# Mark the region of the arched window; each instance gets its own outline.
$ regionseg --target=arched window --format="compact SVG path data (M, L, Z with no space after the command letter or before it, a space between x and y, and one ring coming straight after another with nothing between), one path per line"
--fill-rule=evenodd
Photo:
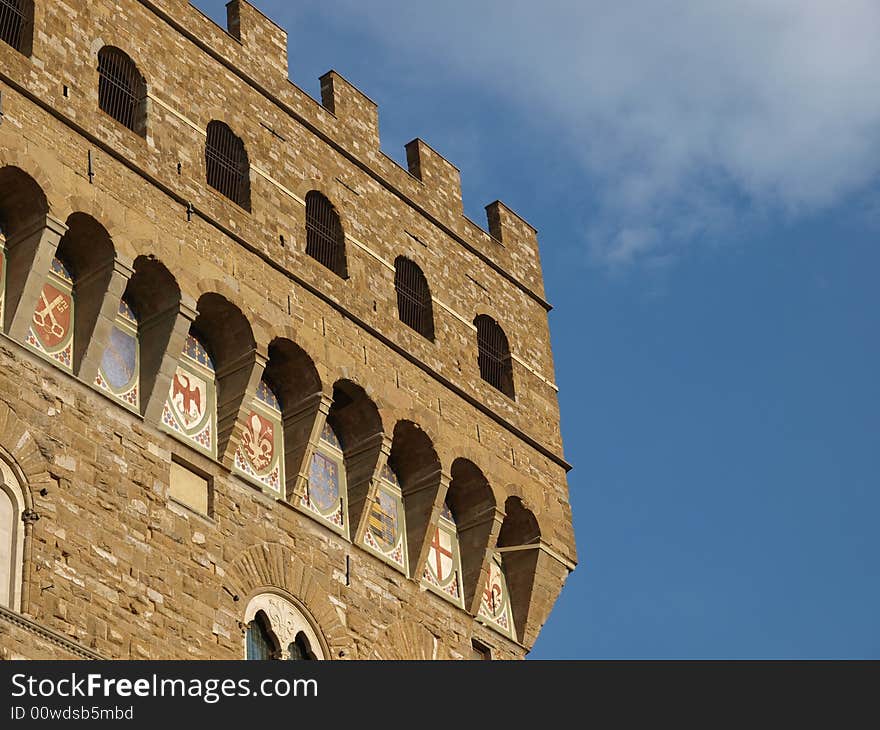
M162 423L168 431L211 456L216 457L216 380L214 363L199 334L191 328L173 378L162 416Z
M26 56L30 56L32 49L34 0L0 0L0 39Z
M417 264L407 258L400 256L395 261L395 287L397 295L398 312L400 321L407 325L426 338L433 341L434 337L434 326L432 301L430 291L425 276Z
M494 553L489 563L489 574L481 596L478 615L495 628L510 637L515 637L514 624L511 611L510 598L502 560L500 554Z
M279 653L269 628L269 621L263 611L258 611L247 627L246 638L246 660L268 660L275 659Z
M396 474L386 462L381 471L376 498L370 509L367 528L364 535L364 545L401 568L407 574L407 555L405 513L401 488Z
M288 660L316 660L316 656L312 651L307 638L303 632L299 632L296 637L295 641L288 645Z
M206 175L208 185L249 212L251 204L249 168L248 156L243 142L225 123L215 120L208 123L205 153Z
M334 207L326 197L317 191L310 191L306 196L306 232L307 236L306 253L342 278L347 278L347 267L345 251L344 233L339 216Z
M245 653L246 659L319 660L325 658L325 649L321 642L314 622L304 611L290 600L276 593L261 593L250 600L245 611L245 622L247 626Z
M124 298L120 302L114 326L111 332L108 344L104 351L95 381L96 385L110 393L126 406L138 412L140 408L140 349L138 335L138 318Z
M74 278L67 265L60 257L56 256L52 259L50 271L41 291L26 339L26 344L57 362L60 366L69 372L73 371L74 313Z
M512 361L507 337L502 329L495 320L486 315L478 315L474 321L477 331L478 353L478 361L481 378L488 383L512 399L515 397L512 368Z
M431 540L428 558L422 580L433 588L438 590L459 605L463 606L462 574L459 542L455 517L448 503L444 502L440 515Z
M145 80L130 57L118 48L106 46L98 52L99 95L99 107L118 122L141 136L146 136L146 84Z
M284 484L284 454L282 413L280 404L274 390L265 379L261 379L246 419L241 441L235 453L234 467L240 473L280 495Z
M326 521L337 530L345 532L346 528L345 510L346 474L343 446L336 432L329 422L325 422L319 441L312 457L306 493L302 500L303 505Z
M22 516L25 506L21 486L13 471L4 460L0 458L0 606L17 611L20 607L24 537L24 527Z

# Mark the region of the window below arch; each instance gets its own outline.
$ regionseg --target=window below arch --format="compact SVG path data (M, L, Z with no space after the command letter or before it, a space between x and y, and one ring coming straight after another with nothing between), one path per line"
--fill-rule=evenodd
M33 0L0 0L0 39L24 55L30 56L32 51L34 5Z
M120 302L113 329L110 334L109 341L102 356L95 382L98 387L112 395L125 406L139 412L140 404L140 345L138 335L138 318L127 302L123 298Z
M438 521L432 536L427 561L422 578L423 582L460 606L465 606L462 587L462 573L459 542L455 517L448 503L444 502Z
M474 321L477 331L478 355L478 362L481 378L510 398L515 398L511 356L508 340L503 330L495 320L486 315L478 315Z
M246 417L240 444L236 450L234 466L239 473L280 495L283 491L284 479L284 449L282 409L274 390L265 379L261 379Z
M25 505L21 486L12 469L4 460L0 458L0 606L16 611L20 610L24 540L24 525L22 521Z
M508 637L515 638L515 632L511 609L510 597L502 559L499 554L494 553L489 563L489 572L486 583L482 592L478 613L479 617Z
M69 373L73 371L74 313L75 302L74 293L74 278L65 262L55 255L52 260L50 270L39 297L25 341L28 346L53 360Z
M223 122L215 120L208 123L205 150L206 178L208 185L246 210L251 211L250 176L248 156L243 141Z
M146 136L146 82L132 59L120 49L105 45L98 54L99 94L99 108L128 129L142 136Z
M187 336L184 348L171 383L169 394L163 409L162 423L166 430L212 457L216 457L216 378L213 360L198 334L192 329Z
M258 611L247 627L246 634L246 660L269 660L276 659L280 653L269 628L269 621L263 611Z
M399 320L432 342L434 339L434 332L433 309L431 296L427 281L420 267L412 261L401 256L395 260L395 288L397 296L398 314Z
M404 573L408 573L405 514L401 488L396 474L386 462L381 471L375 500L371 506L366 529L363 540L365 546L402 569Z
M330 423L326 421L312 457L306 492L302 499L302 504L325 521L335 529L345 534L348 530L345 513L346 475L345 462L342 444Z
M338 213L330 201L318 191L310 191L306 196L306 253L342 278L348 278L344 233Z
M249 602L245 612L245 623L247 627L245 638L245 657L249 660L279 659L284 660L320 660L325 658L325 653L313 621L292 601L276 593L263 593L256 596Z

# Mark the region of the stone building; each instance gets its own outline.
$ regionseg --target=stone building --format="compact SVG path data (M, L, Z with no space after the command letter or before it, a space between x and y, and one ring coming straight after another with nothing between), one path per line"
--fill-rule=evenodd
M380 151L377 106L334 70L321 77L321 101L315 101L287 79L286 33L243 0L231 1L224 30L183 0L0 0L0 654L6 658L520 658L531 648L576 560L544 293L535 231L499 201L487 206L488 233L463 215L459 171L419 138L406 145L406 170Z

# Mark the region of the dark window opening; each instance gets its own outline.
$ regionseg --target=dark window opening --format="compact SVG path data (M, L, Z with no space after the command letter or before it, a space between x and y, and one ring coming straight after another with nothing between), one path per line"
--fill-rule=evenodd
M0 0L0 39L26 56L30 56L32 51L33 24L34 4L31 0Z
M277 651L265 615L261 610L248 625L246 637L246 660L271 660L277 658Z
M515 398L511 357L507 338L502 328L490 317L486 315L479 315L474 322L477 329L478 349L478 361L481 378L488 383L512 399Z
M146 82L129 56L119 49L111 47L104 47L99 51L98 58L99 88L99 107L121 124L141 136L146 136Z
M249 212L251 205L249 162L243 141L233 133L227 125L216 120L210 122L207 128L207 137L205 150L206 176L208 185Z
M288 647L288 660L316 660L316 657L310 648L308 640L303 632L299 632L294 640Z
M413 262L403 257L398 257L395 262L395 287L397 295L398 312L400 321L412 328L426 338L433 341L434 337L434 327L432 301L430 291L424 275L420 268Z
M338 214L328 199L318 191L310 191L306 197L306 230L307 236L306 253L342 278L347 278L347 268L345 252L344 233Z

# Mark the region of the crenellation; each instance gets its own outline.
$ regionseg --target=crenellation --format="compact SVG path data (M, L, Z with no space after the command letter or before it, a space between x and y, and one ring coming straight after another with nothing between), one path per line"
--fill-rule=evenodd
M462 214L463 208L460 173L459 169L435 151L421 139L416 138L405 145L406 155L409 172L426 186L432 211L442 217L445 223L456 226L459 218Z
M378 107L376 103L334 70L330 70L319 78L322 105L335 116L340 127L341 139L352 152L368 159L380 148Z

